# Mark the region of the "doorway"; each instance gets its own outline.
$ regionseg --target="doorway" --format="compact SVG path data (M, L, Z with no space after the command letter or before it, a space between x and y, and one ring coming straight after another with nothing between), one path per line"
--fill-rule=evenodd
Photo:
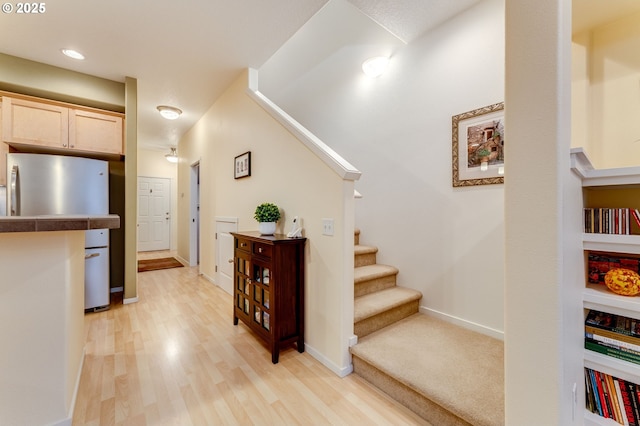
M233 295L234 254L234 238L230 232L237 232L238 218L224 218L218 217L216 221L216 274L215 281L217 285L230 295Z
M191 165L190 182L191 203L190 210L190 249L189 262L190 266L194 266L199 265L200 257L200 168L199 161Z
M171 210L171 201L170 196L171 180L168 178L144 177L138 177L138 188L137 192L138 202L138 219L137 223L138 229L138 251L170 250Z

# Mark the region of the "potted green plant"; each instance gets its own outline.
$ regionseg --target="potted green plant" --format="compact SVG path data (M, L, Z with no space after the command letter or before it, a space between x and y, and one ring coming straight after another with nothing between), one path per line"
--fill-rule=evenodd
M276 223L280 218L281 214L278 206L272 203L263 203L257 206L254 214L254 218L259 222L259 232L263 235L271 235L275 233Z
M488 159L491 153L488 149L484 148L483 148L476 151L476 157L481 161L479 162L484 162L488 161Z

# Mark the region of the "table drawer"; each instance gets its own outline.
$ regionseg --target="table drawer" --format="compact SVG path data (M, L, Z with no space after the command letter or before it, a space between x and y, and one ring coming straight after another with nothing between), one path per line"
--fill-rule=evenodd
M247 239L237 238L236 239L236 247L234 248L244 251L248 253L251 253L251 241Z
M264 257L269 258L271 258L272 254L272 247L271 245L254 242L253 245L253 254Z

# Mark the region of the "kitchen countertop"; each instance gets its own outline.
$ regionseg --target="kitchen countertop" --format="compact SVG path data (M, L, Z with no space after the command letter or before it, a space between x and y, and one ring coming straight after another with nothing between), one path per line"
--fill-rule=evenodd
M0 233L25 232L68 231L77 230L106 229L116 229L120 228L120 216L111 214L113 215L51 215L29 216L0 216Z

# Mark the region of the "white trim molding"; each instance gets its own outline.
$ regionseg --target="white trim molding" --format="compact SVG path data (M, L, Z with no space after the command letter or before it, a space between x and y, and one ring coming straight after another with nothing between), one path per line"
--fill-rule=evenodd
M249 67L248 72L248 82L247 93L267 112L295 136L316 155L321 159L340 176L344 179L354 181L360 178L361 172L343 158L302 125L290 116L264 95L258 89L258 71Z

